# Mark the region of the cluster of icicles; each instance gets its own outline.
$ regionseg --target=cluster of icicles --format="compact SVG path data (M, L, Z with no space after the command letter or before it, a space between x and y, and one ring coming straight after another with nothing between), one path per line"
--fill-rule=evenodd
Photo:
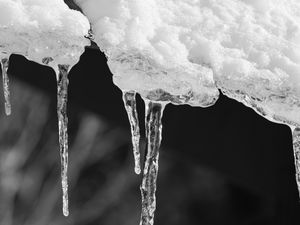
M57 112L58 116L59 138L59 142L61 162L61 177L62 181L63 201L63 213L65 216L69 216L68 201L68 178L67 174L68 168L68 135L67 128L68 124L67 111L67 105L68 83L68 75L70 67L69 65L60 65L60 64L53 68L55 70L57 79ZM5 111L6 115L10 115L12 110L11 107L10 99L9 80L8 75L9 61L9 57L5 57L0 60L1 70L2 72L3 86L5 102ZM53 60L50 58L46 58L42 60L44 64L49 65L47 64Z
M146 148L146 159L143 166L143 176L142 183L140 187L142 199L142 208L140 225L154 225L154 215L156 207L156 196L155 196L158 171L159 150L162 138L162 114L167 103L151 101L147 99L143 99L145 103L145 108ZM68 169L68 139L67 124L68 126L67 109L68 79L68 74L70 69L70 65L57 65L55 69L57 76L57 107L59 134L59 141L61 161L61 172L63 199L63 213L65 216L69 216L68 201L68 177L67 173ZM123 99L125 108L127 112L130 123L132 138L133 152L135 165L134 169L136 174L140 174L142 170L140 155L140 148L139 144L140 140L140 132L138 116L136 105L136 92L132 91L123 91ZM11 114L11 109L9 85L9 80L7 72L9 65L9 57L1 58L0 61L2 74L6 116ZM296 180L300 194L300 128L291 126L292 131L294 154L295 160ZM45 64L49 63L46 59Z
M146 116L145 120L146 126L147 153L143 171L143 178L141 188L142 202L141 225L149 225L154 223L154 214L156 207L156 200L155 196L156 188L156 183L158 172L158 167L159 149L162 137L162 125L161 121L163 113L165 107L165 103L155 102L144 99ZM59 135L59 142L61 162L61 173L63 200L63 215L69 216L68 197L68 135L67 128L68 124L67 111L68 83L68 74L70 69L70 65L58 65L55 69L57 76L57 108ZM136 106L136 93L132 91L123 91L123 98L124 104L127 112L131 127L133 150L135 165L135 174L141 174L140 151L139 143L140 141L140 133L138 117ZM1 59L0 63L2 72L4 96L5 100L5 109L6 115L11 115L11 109L8 72L9 62L9 57ZM47 60L43 63L48 64Z

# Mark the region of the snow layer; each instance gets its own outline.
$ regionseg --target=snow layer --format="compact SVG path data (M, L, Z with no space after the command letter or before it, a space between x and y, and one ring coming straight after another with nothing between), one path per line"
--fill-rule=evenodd
M216 87L228 95L250 106L270 120L300 125L300 0L294 0L149 0L145 1L135 0L76 0L90 20L95 36L95 41L108 57L108 63L114 76L114 81L122 90L134 90L151 99L167 100L176 103L187 103L193 105L206 106L214 102L218 95Z
M0 0L0 57L14 53L21 54L32 60L45 64L45 58L52 59L59 63L72 65L76 63L84 50L84 46L88 45L89 41L83 36L87 35L90 27L87 19L80 12L69 9L67 5L61 0L53 0L49 1L39 0Z
M191 31L187 26L191 26L189 19L195 19L184 12L195 11L190 3L194 1L177 1L155 0L140 1L136 0L75 0L80 5L92 24L95 40L101 49L105 52L108 57L108 64L114 76L114 82L123 90L128 91L133 90L152 100L159 100L170 101L176 104L187 103L193 105L208 106L214 103L218 97L218 92L214 83L212 70L203 64L197 63L193 63L189 58L188 41Z

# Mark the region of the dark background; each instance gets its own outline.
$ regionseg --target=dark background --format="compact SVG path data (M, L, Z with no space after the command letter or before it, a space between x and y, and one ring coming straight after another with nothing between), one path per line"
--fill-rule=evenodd
M56 82L53 70L26 60L23 56L12 55L9 71L11 80L12 116L6 119L2 102L1 111L2 135L0 145L4 159L14 161L14 156L9 156L11 152L23 153L19 158L27 158L11 173L10 165L2 169L2 186L16 179L12 184L19 183L20 188L11 194L10 186L2 189L3 198L0 205L0 210L6 219L0 224L83 224L90 225L139 224L140 202L139 184L142 178L134 174L128 121L123 104L120 90L114 85L103 54L99 50L87 48L80 61L71 71L69 77L69 101L68 105L70 142L70 218L62 217L59 177L59 157L56 118ZM163 135L158 182L156 219L154 224L187 225L291 225L300 223L300 206L295 178L291 133L289 127L269 122L250 109L235 101L221 95L216 104L208 109L168 105L165 110L163 120ZM144 107L142 100L138 97L138 108L141 126L143 131ZM36 144L28 151L24 146L37 136ZM20 143L21 138L22 147L16 148L16 142ZM30 185L24 190L24 185Z

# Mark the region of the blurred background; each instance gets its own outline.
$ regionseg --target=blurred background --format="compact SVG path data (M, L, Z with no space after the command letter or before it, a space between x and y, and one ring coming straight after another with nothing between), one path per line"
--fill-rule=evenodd
M0 102L0 225L58 225L63 224L86 225L139 225L140 209L140 190L141 176L135 176L129 124L119 89L113 85L111 75L106 65L106 59L100 51L93 48L87 48L80 61L70 72L69 97L68 107L70 152L69 159L70 216L66 219L62 214L59 154L56 109L56 83L54 71L47 67L28 61L22 56L12 55L9 71L12 107L12 114L9 118L4 115L4 97ZM160 157L155 225L291 225L300 223L300 205L295 181L291 133L287 126L272 123L259 116L252 110L222 95L214 106L205 109L186 106L167 105L163 119L163 138ZM144 107L142 100L138 97L138 107L140 123L143 131ZM144 137L140 143L144 153Z

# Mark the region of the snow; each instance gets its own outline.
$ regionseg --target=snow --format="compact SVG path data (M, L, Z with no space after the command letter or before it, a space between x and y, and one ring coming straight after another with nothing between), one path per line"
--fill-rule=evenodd
M9 55L13 53L21 54L34 61L42 63L44 58L51 58L61 64L65 64L74 65L79 59L84 50L84 46L88 45L89 41L83 36L87 35L90 27L87 19L80 12L69 9L67 5L61 0L42 1L40 0L0 0L0 55Z
M176 104L184 103L199 106L208 106L214 103L218 96L217 87L226 94L242 102L258 111L263 110L267 118L273 121L282 122L290 124L300 124L299 104L300 92L300 2L296 0L225 0L221 1L211 0L150 0L146 1L128 0L76 0L91 22L95 36L95 40L101 49L108 57L108 64L114 76L114 82L123 90L128 90L136 91L148 99L170 101ZM259 105L257 110L253 105Z
M181 21L182 6L181 2L165 1L134 1L104 0L100 1L86 0L75 0L80 5L92 24L95 40L99 46L108 55L108 64L114 76L114 82L123 90L133 90L152 100L169 100L176 104L187 103L193 105L209 106L215 102L219 94L214 84L212 70L200 64L192 63L188 58L189 51L185 43L189 32L183 26L188 24L188 21Z

